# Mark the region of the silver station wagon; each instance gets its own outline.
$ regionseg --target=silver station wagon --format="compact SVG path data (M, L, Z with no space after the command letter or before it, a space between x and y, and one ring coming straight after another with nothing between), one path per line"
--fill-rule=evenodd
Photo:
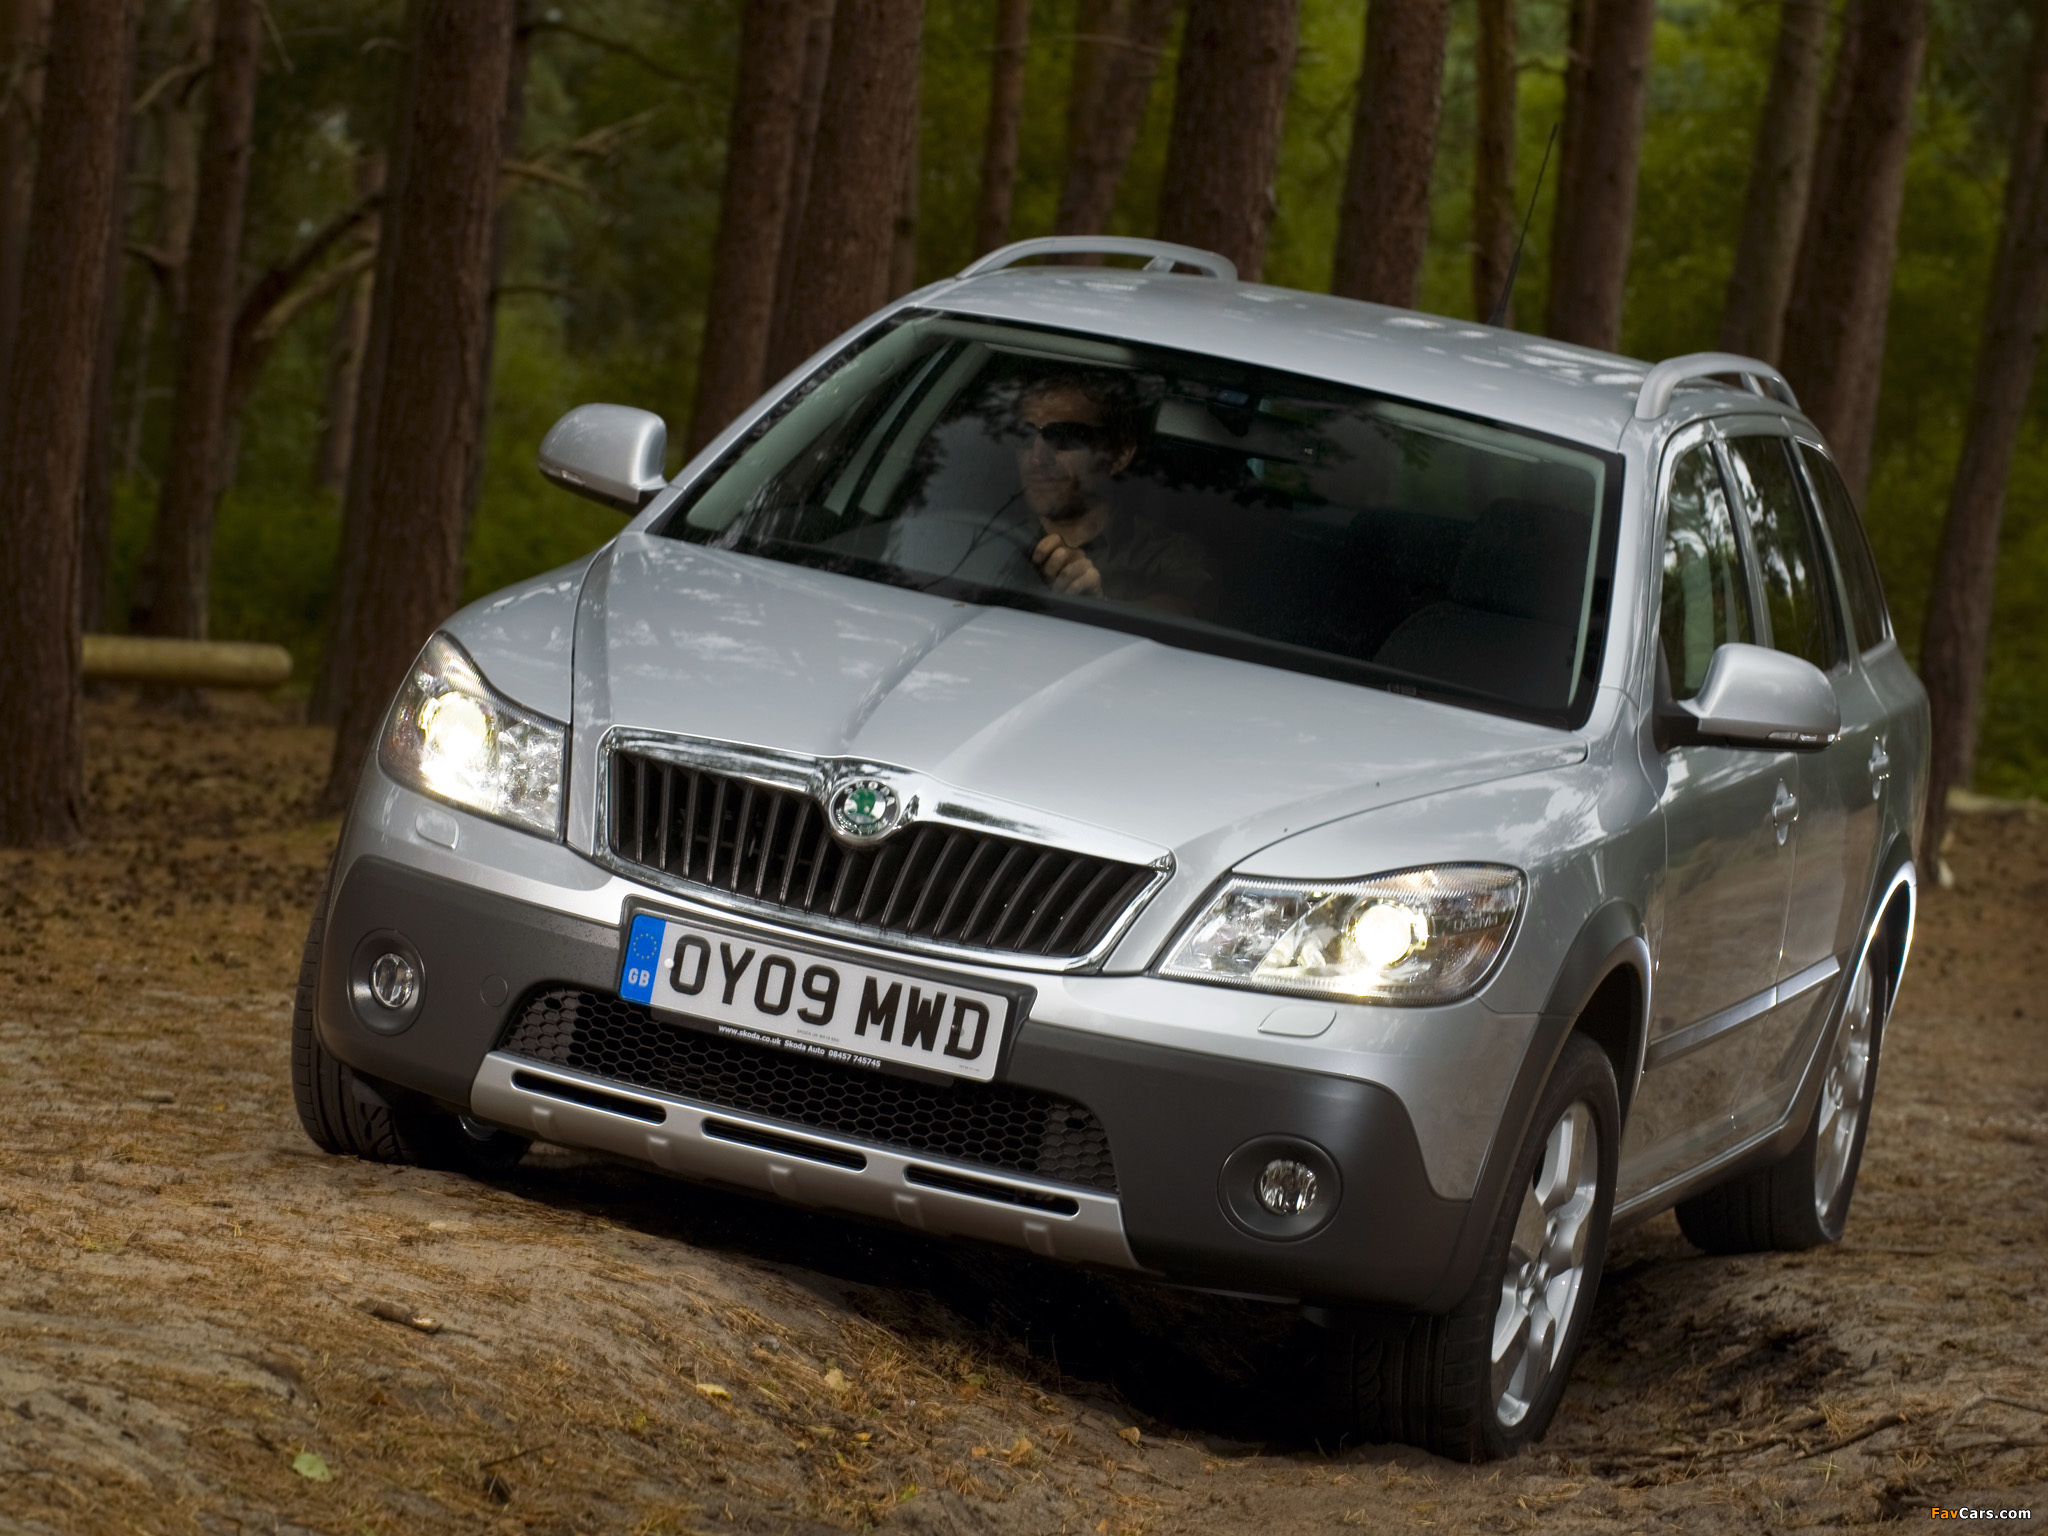
M1885 1016L1909 948L1927 737L1926 699L1895 644L1858 516L1822 440L1769 366L1711 353L1649 366L1500 330L1239 281L1227 260L1183 247L1095 238L1014 245L882 311L791 375L669 482L659 418L615 405L572 411L541 446L542 472L631 516L595 555L462 610L420 652L365 769L309 939L294 1028L294 1079L305 1129L330 1152L491 1170L541 1138L826 1210L1301 1307L1329 1341L1314 1380L1338 1429L1472 1459L1508 1454L1544 1431L1563 1393L1613 1228L1675 1206L1686 1235L1713 1252L1816 1246L1839 1238L1856 1179ZM1151 259L1145 269L1027 263L1076 249Z

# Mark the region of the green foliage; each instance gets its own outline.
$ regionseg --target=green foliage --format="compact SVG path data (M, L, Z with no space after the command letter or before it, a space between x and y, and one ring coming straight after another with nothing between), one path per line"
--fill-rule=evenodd
M538 170L508 178L511 235L496 341L488 452L464 589L470 597L563 562L611 535L617 517L546 486L531 469L535 444L559 412L585 398L646 404L681 429L691 407L743 0L565 0L536 7L521 162ZM1940 0L1915 137L1893 299L1869 521L1903 642L1912 655L1969 398L1970 374L2001 214L2005 153L2032 8L2016 0ZM1655 358L1715 344L1778 10L1751 0L1661 0L1624 340L1632 355ZM235 481L219 512L214 591L215 632L284 641L309 665L324 633L339 523L333 498L312 488L334 305L309 308L285 335L243 417ZM401 0L271 0L292 70L273 62L264 80L248 242L252 271L282 258L353 196L355 155L383 142L396 89ZM2039 399L2011 481L1979 785L1998 793L2048 792L2048 434ZM1266 275L1273 283L1321 289L1330 276L1363 38L1365 0L1301 0L1301 49L1291 91ZM992 0L928 0L921 89L919 280L937 279L970 259L988 93ZM1087 0L1039 0L1034 7L1013 238L1050 232L1059 194L1075 38L1097 13ZM1448 315L1473 315L1468 237L1474 132L1473 6L1455 6L1422 302ZM1561 109L1566 0L1522 0L1517 198L1526 200ZM143 469L120 487L112 611L122 614L146 545L168 412L169 328L160 323L148 358ZM1111 228L1120 234L1152 231L1171 115L1178 37L1170 42ZM1515 300L1523 329L1541 326L1556 167L1553 161L1526 247Z

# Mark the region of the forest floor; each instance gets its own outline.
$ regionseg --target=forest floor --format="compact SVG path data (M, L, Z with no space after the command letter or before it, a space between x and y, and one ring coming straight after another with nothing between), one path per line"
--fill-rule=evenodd
M329 739L261 701L220 698L197 720L106 700L89 706L89 841L0 864L0 1532L820 1532L877 1527L910 1533L1445 1531L1769 1531L1927 1518L1935 1506L2048 1510L2048 995L2048 821L2024 811L1957 818L1953 890L1931 890L1886 1048L1873 1130L1847 1240L1815 1254L1714 1260L1691 1251L1668 1216L1618 1238L1569 1395L1548 1440L1512 1463L1474 1468L1386 1446L1334 1450L1288 1435L1280 1319L1252 1307L1070 1273L1031 1260L833 1220L544 1147L492 1182L327 1158L301 1135L288 1082L288 1021L301 937L336 828L307 818Z

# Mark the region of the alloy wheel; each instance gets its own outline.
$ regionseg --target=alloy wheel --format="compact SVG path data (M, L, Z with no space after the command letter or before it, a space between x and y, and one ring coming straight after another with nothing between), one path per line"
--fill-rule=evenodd
M1845 1180L1867 1104L1875 1021L1874 990L1869 963L1860 963L1844 1006L1844 1015L1823 1083L1814 1163L1813 1194L1816 1214L1825 1224Z
M1496 1419L1506 1429L1519 1424L1543 1391L1559 1361L1580 1301L1599 1175L1598 1127L1592 1109L1583 1100L1571 1103L1549 1131L1540 1166L1524 1196L1510 1244L1493 1331L1491 1381Z

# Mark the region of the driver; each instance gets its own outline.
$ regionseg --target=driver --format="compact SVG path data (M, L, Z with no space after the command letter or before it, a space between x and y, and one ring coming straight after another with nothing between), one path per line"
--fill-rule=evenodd
M1192 615L1211 580L1200 552L1186 535L1152 529L1115 503L1115 480L1131 463L1138 449L1139 411L1130 381L1109 372L1076 370L1044 377L1027 387L1018 404L1018 465L1025 499L1043 533L1032 551L1032 560L1053 590L1083 596L1098 596Z

